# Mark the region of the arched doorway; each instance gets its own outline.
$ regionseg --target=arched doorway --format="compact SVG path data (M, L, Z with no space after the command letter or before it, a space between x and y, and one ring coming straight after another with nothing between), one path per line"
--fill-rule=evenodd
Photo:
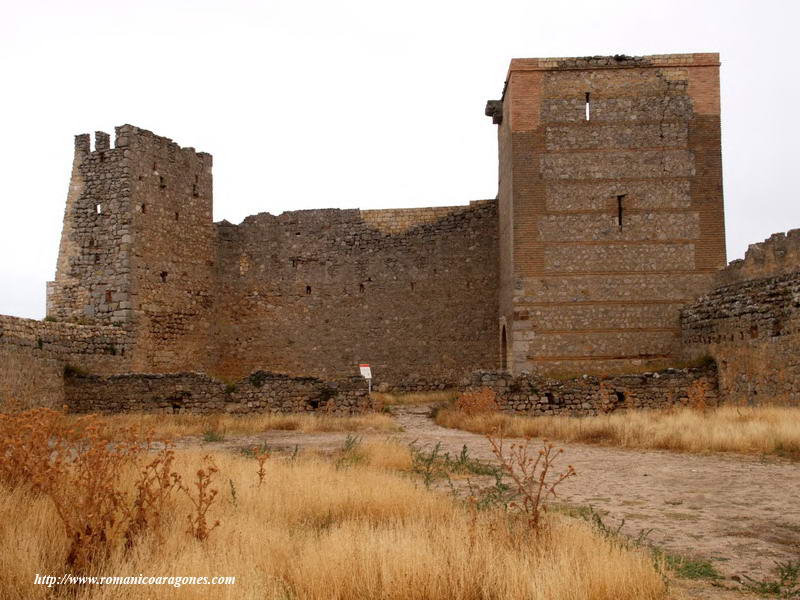
M503 324L501 332L501 370L507 370L507 341L506 326Z

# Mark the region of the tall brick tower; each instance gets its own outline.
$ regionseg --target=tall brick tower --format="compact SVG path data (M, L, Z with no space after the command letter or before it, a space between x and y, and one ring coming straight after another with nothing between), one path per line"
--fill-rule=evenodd
M117 128L115 143L111 148L109 135L100 131L95 133L95 148L91 151L88 133L75 137L75 152L55 279L47 288L47 315L60 319L119 325L130 329L135 355L130 357L132 370L154 371L195 370L208 363L215 248L215 233L212 221L212 156L179 146L171 140L127 124Z
M512 372L609 372L665 366L678 352L678 308L709 288L713 273L726 263L720 141L719 54L689 54L636 57L512 59L502 99L487 103L487 113L499 127L500 325L503 362Z

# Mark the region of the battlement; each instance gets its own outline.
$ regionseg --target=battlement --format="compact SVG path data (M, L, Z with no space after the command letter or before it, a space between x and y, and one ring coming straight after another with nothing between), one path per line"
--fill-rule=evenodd
M691 53L687 54L672 54L637 56L618 55L606 56L531 58L522 58L512 59L509 69L509 73L516 71L578 70L636 68L695 67L720 66L719 53Z
M795 229L782 233L775 233L762 242L753 244L749 246L744 258L731 261L727 267L717 273L715 280L716 285L726 285L748 280L775 276L800 271L800 229Z

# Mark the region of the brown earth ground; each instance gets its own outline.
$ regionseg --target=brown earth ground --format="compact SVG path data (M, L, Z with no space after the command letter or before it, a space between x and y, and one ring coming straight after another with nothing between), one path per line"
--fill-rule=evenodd
M700 455L662 451L641 451L570 443L558 445L564 448L563 467L572 463L579 475L561 486L559 502L577 506L591 505L613 529L623 522L620 532L635 537L647 531L646 541L671 553L710 560L725 579L713 583L682 581L676 584L676 593L693 598L742 598L737 581L745 578L762 579L772 576L776 561L796 560L800 555L800 463L784 459L715 454ZM402 442L431 447L439 441L444 451L456 456L466 444L472 458L494 460L488 442L482 435L440 427L429 417L430 405L390 407L401 429L397 434L363 432L358 434L363 440L393 438ZM270 431L254 436L225 437L224 441L206 444L198 437L180 439L179 446L205 445L236 450L264 443L275 451L292 452L296 446L302 450L332 451L343 446L347 433L304 433L289 431ZM474 477L473 484L490 483Z

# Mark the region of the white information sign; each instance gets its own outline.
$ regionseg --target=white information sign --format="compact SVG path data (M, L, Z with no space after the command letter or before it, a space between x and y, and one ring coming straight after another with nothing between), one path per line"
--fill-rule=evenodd
M359 364L360 372L361 376L365 378L366 379L370 379L372 378L370 366L369 364Z

